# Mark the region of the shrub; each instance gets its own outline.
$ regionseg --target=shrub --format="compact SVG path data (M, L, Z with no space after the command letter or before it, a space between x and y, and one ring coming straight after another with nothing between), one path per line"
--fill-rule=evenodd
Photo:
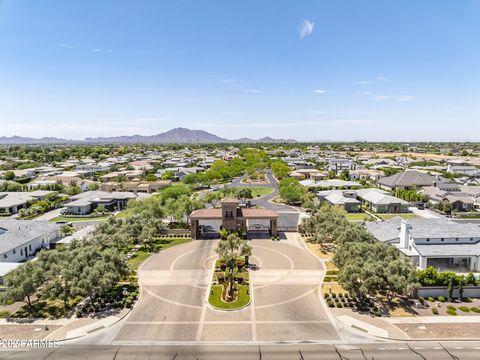
M455 310L447 310L446 313L453 316L456 316L457 314Z
M375 316L380 317L382 316L382 314L380 310L376 310L374 313Z
M338 275L339 271L337 270L327 270L326 273L326 275Z
M463 312L467 313L470 312L470 308L469 308L465 306L460 306L457 308Z
M339 293L338 297L339 295L339 298L343 298L344 296L344 294L343 293Z
M335 305L333 301L329 301L328 304L328 306L332 308L336 306Z
M434 315L438 315L439 313L439 312L438 308L434 307L432 308L432 312Z
M428 297L428 301L430 302L434 302L435 301L434 297L430 297L432 296Z
M471 303L473 300L471 298L467 297L468 298L464 298L463 301L469 303Z
M81 318L82 316L82 315L81 311L76 311L76 316L77 318Z
M476 313L480 313L480 308L476 307L471 307L470 309L471 311Z
M422 303L422 306L425 302L425 299L423 297L419 297L418 299L421 305Z
M343 306L341 302L337 302L339 303L336 303L336 307L339 308L343 308Z
M448 304L447 309L450 310L456 311L456 307L451 305L449 305Z
M332 280L333 279L329 276L327 276L324 278L324 282L331 282Z
M8 311L0 311L0 318L6 318L10 316L12 314Z
M335 300L336 296L336 293L332 293L331 295L333 299L334 298Z
M324 296L325 300L326 299L330 297L330 294L329 293L325 293Z
M438 298L437 298L439 302L445 302L445 298L442 296L438 296Z

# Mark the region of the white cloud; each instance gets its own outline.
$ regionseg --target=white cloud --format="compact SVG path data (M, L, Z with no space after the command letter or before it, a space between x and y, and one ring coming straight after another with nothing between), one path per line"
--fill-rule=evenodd
M391 97L388 95L377 95L373 97L372 100L377 101L383 101L388 99Z
M358 92L355 94L359 95L363 95L362 96L371 94L368 92Z
M262 93L262 91L257 89L242 89L241 91L244 93L258 94Z
M376 80L377 79L379 81L387 82L391 82L391 80L382 76L377 76Z
M363 80L361 81L357 81L353 83L356 85L367 85L372 83L371 81Z
M101 52L104 50L101 48L97 48L93 49L93 52Z
M308 20L304 20L300 25L300 31L299 29L300 34L300 38L302 39L307 36L311 35L313 32L314 27L314 23Z
M401 102L410 101L414 100L414 96L408 95L402 95L397 97L397 101Z
M321 89L317 89L313 91L315 92L313 93L320 94L324 94L328 91Z

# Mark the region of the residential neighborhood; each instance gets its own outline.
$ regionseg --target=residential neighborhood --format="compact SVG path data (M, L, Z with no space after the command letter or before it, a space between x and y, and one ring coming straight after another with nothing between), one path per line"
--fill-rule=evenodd
M469 0L443 1L427 0L177 1L161 0L113 1L0 0L0 360L427 360L480 360L480 1Z

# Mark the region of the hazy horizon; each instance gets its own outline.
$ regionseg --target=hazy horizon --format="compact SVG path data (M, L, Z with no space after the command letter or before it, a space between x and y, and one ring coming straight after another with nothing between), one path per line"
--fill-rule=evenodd
M244 1L236 3L218 1L121 1L105 0L92 3L81 1L24 1L0 0L0 136L51 137L79 140L90 137L153 135L178 127L203 130L227 139L272 137L305 141L480 141L480 93L479 2L465 0L453 2L422 1L408 0L396 3L377 0L357 1Z

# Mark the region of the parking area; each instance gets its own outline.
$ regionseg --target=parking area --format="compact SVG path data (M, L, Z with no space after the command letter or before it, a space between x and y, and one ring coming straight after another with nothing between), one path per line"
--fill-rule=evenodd
M179 342L258 341L338 340L338 337L319 299L319 287L323 271L322 264L302 246L287 240L276 242L264 239L250 241L253 248L252 262L256 263L259 269L251 272L251 283L253 287L253 296L252 303L242 310L230 312L214 310L207 305L207 293L216 255L215 250L218 240L201 240L163 251L149 259L141 268L139 272L142 289L139 301L118 332L113 342L114 344Z

